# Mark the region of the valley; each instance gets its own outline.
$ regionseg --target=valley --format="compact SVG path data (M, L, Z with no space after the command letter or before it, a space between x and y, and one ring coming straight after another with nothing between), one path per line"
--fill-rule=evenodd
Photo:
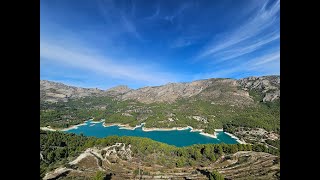
M137 179L137 167L139 163L145 179L207 179L216 172L222 174L227 179L279 179L280 137L280 76L264 76L262 77L250 77L237 80L220 78L201 80L188 83L170 83L162 86L146 87L134 90L124 86L119 86L105 90L69 86L59 83L44 80L40 80L40 124L42 136L58 136L56 147L43 141L40 148L41 164L41 177L45 179L73 179L78 176L82 179L88 179L101 173L114 179ZM143 133L156 132L151 130L171 130L185 132L184 128L189 127L211 136L216 136L216 129L221 129L227 134L234 135L247 144L228 144L215 143L213 138L208 142L200 140L202 135L194 139L194 143L184 147L171 146L142 138L149 136L137 135L133 137L127 133L117 136L121 129L136 133L133 129L142 124L146 132ZM100 153L105 149L118 143L125 143L121 146L134 148L132 152L132 159L122 158L118 154L114 163ZM91 137L81 133L84 127L95 133L99 131L112 130L114 134ZM69 140L62 140L66 138L75 138L79 144L70 150ZM122 127L111 126L100 130L96 129L102 124L107 125L117 124ZM76 163L70 163L80 157L82 153L88 154L83 159ZM61 130L73 132L79 135L60 132ZM88 119L92 119L92 124L84 125ZM92 155L91 148L98 148L95 150L96 155ZM136 148L145 148L142 152L137 152ZM55 133L47 130L60 130ZM181 134L180 137L187 137L187 134ZM173 134L167 138L179 136ZM136 147L134 143L138 143L140 147ZM155 133L154 137L161 137ZM163 159L164 155L170 158ZM192 138L187 138L191 142Z

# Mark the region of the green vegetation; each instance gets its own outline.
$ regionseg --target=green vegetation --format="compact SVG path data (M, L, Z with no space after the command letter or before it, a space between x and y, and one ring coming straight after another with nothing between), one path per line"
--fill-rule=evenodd
M209 180L224 180L224 176L219 173L220 172L214 171L210 173L209 176Z
M280 140L268 140L270 139L266 140L266 143L279 149L280 149Z
M44 160L40 162L40 176L42 177L49 170L51 170L67 162L71 158L75 157L81 153L86 147L90 147L90 142L96 138L91 138L79 135L71 134L67 134L60 132L54 132L40 131L40 152L42 155Z
M277 153L275 149L268 148L262 145L236 144L199 144L180 148L162 143L146 138L124 136L120 137L116 136L111 136L104 138L87 137L80 135L71 134L60 132L40 131L40 152L44 159L40 162L40 177L44 176L46 172L65 164L76 157L87 148L95 146L98 147L105 147L119 143L131 144L132 156L135 158L143 158L144 162L153 164L157 164L168 167L177 167L194 166L207 165L217 160L222 154L231 154L240 151L256 151L267 152L275 154Z
M41 102L40 115L40 120L41 126L50 126L56 128L65 128L75 124L79 124L88 119L93 118L98 121L102 119L106 119L106 123L117 123L128 124L133 127L145 121L147 128L154 127L161 128L182 127L191 126L198 129L204 129L204 132L213 134L215 128L221 128L229 124L235 126L239 126L255 128L256 127L263 128L268 131L272 130L276 132L280 132L280 101L270 102L261 102L257 99L260 95L254 95L256 102L254 105L246 106L233 106L226 104L213 104L209 101L197 97L177 100L175 103L160 103L144 104L133 100L121 101L116 100L109 97L87 97L79 99L71 100L67 102L51 103ZM201 116L206 122L194 120L193 116Z
M109 97L85 97L85 98L70 100L67 102L63 102L51 103L40 101L40 126L50 126L56 128L66 128L73 125L79 124L86 120L93 118L98 121L102 119L107 119L111 123L117 121L117 122L126 124L136 120L136 116L131 117L121 116L122 115L116 112L120 109L130 108L130 101L116 101ZM135 105L139 105L136 102Z
M249 94L252 98L253 96L254 101L258 102L262 102L263 100L263 93L259 91L255 90L249 90Z
M101 171L97 171L96 175L91 179L94 180L105 180L106 178L105 179L106 175L105 173Z

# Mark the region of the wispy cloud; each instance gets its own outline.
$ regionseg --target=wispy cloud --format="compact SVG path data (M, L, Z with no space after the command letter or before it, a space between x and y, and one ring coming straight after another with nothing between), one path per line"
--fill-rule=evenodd
M279 72L279 50L273 48L279 44L279 13L280 5L279 0L254 0L237 2L229 1L213 1L209 3L202 1L176 1L168 4L163 1L154 1L149 3L133 0L128 1L106 0L94 0L96 1L68 2L69 3L46 1L41 4L41 73L41 77L53 80L70 81L102 87L124 84L134 87L140 87L148 85L160 85L169 82L190 81L195 73L199 78L222 77L237 77L244 74L269 74Z
M261 67L261 65L264 65L270 62L277 61L279 61L280 57L280 55L279 51L274 52L269 54L264 55L266 56L259 57L254 60L252 66L254 68Z
M42 61L48 60L56 64L60 64L62 66L67 66L68 68L72 68L86 70L95 73L101 74L107 78L113 78L123 80L129 80L134 81L143 82L148 85L157 85L166 83L171 81L177 78L172 74L159 71L159 68L156 69L150 66L143 64L129 64L123 63L119 60L112 59L100 54L92 53L89 48L85 47L69 47L61 43L58 44L46 41L47 40L41 40L40 45L40 56L42 59Z
M253 58L249 58L245 61L240 61L239 63L230 65L229 67L225 67L225 65L222 69L221 67L216 67L215 70L210 71L212 72L202 73L196 74L193 79L215 78L226 77L241 77L250 75L254 75L257 76L262 75L279 74L280 64L280 51L279 47L278 47L268 51L267 51Z
M226 32L218 37L211 43L199 54L197 58L198 60L205 57L212 57L217 62L228 60L242 56L250 53L276 40L279 40L280 35L279 26L279 21L280 1L278 0L272 4L268 1L264 1L260 8L254 12L250 19L245 22L239 27L238 27L233 30Z

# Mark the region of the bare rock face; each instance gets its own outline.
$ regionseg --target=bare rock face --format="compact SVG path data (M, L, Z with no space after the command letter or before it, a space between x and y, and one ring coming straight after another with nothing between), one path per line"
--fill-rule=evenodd
M243 90L239 89L236 80L230 79L208 79L206 80L201 80L195 81L188 83L170 83L162 86L148 87L141 88L136 90L130 91L121 96L121 99L124 100L133 99L145 103L162 102L166 102L171 103L176 101L177 99L194 97L198 95L204 99L224 99L224 102L233 101L240 101L251 102L252 100L249 96L248 92Z
M280 76L264 76L260 77L251 77L245 78L238 80L239 85L245 88L252 89L262 90L262 91L266 92L269 90L275 90L280 89Z
M64 101L65 102L69 100L67 99L73 98L77 98L89 96L94 96L101 95L103 91L99 89L95 88L82 88L70 86L65 85L65 84L44 80L40 80L40 96L41 100L52 102Z
M256 90L262 92L264 95L263 101L265 102L268 101L273 101L279 99L280 99L280 76L264 76L260 77L250 77L241 79L236 82L245 90Z
M173 102L179 98L188 97L190 97L198 94L204 89L210 85L204 80L200 80L202 81L196 81L189 83L170 83L162 86L148 87L141 88L133 91L130 91L122 96L121 99L125 100L130 99L138 100L138 101L146 103L159 102Z
M273 101L277 99L280 99L280 90L278 90L273 92L269 93L271 92L266 93L265 97L263 99L264 103L266 101Z
M250 97L248 92L240 88L239 87L236 80L232 79L208 79L207 81L211 81L211 85L202 91L198 96L200 99L207 100L211 100L215 103L212 104L227 104L240 106L243 105L247 105L251 104L255 101Z
M72 169L67 168L65 167L61 167L63 168L58 168L53 171L46 174L46 176L42 179L45 180L51 180L59 178L59 177L65 175L63 174L69 173Z
M132 90L133 89L128 88L128 86L122 85L118 86L117 86L106 90L105 93L107 95L116 96L124 94Z

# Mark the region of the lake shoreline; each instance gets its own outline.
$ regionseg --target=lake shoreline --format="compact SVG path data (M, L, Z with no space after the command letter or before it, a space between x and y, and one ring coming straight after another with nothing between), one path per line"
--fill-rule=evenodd
M106 121L104 120L96 121L90 120L89 119L90 123L100 123Z
M227 132L223 132L226 134L235 139L238 143L243 144L247 144L245 141L241 141L239 138L232 134Z
M41 130L48 131L57 131L57 130L52 128L49 126L47 127L40 127Z
M120 130L121 129L130 130L134 130L137 128L142 127L142 131L148 132L153 131L173 131L178 130L178 131L182 130L186 130L190 129L190 132L199 132L199 134L204 136L212 138L217 139L217 134L216 132L223 132L228 135L232 138L236 140L238 143L242 144L246 144L246 142L240 140L239 138L232 134L227 132L224 132L223 129L215 129L215 134L211 134L203 132L205 130L203 129L194 129L194 128L190 126L182 127L162 128L148 128L144 127L145 123L141 123L140 125L136 125L135 127L131 127L129 124L113 123L105 123L104 120L98 121L93 121L92 119L90 120L84 121L84 123L83 123L69 127L69 128L60 129L56 129L49 127L51 126L44 127L40 127L41 130L48 131L68 131L72 129L76 129L80 126L88 125L87 124L87 122L89 122L93 124L100 123L102 123L102 126L105 127L118 126Z
M139 125L134 126L136 127L132 127L128 124L114 123L105 123L105 122L101 125L104 127L118 126L119 128L119 129L134 130L137 128L138 128L144 125L146 123L142 123Z
M194 129L194 128L190 126L185 127L181 127L163 128L147 128L143 126L142 129L142 130L146 132L155 131L172 131L176 130L180 131L181 130L186 130L190 129L190 132L200 132L201 135L206 136L208 137L217 139L217 137L216 133L212 134L207 133L203 132L205 130L203 129ZM140 127L146 123L143 123L134 127L132 127L127 124L115 123L111 123L109 124L103 123L103 126L106 127L114 126L118 126L120 127L119 129L135 130L136 128ZM215 131L223 131L223 129L215 129Z
M150 128L142 127L142 130L146 132L153 131L168 131L179 130L177 131L182 130L186 130L192 128L191 126L186 126L188 127L179 127L165 128Z
M51 128L50 126L44 127L40 127L41 130L48 131L68 131L72 129L77 129L79 126L83 126L88 124L86 123L93 120L86 120L88 121L84 121L83 123L71 126L67 128ZM100 123L98 122L91 122L94 123Z
M83 123L76 125L72 126L68 128L61 129L60 131L68 131L72 129L76 129L80 126L88 125L87 124L88 121L92 121L93 120L88 120L86 121L83 122Z

